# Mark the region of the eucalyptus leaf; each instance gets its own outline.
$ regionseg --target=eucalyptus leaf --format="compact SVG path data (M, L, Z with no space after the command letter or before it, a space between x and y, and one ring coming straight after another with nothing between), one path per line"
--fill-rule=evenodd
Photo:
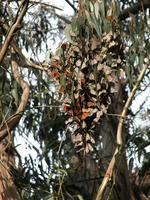
M93 12L94 12L94 6L92 2L90 0L90 11Z
M101 17L101 18L105 18L106 17L105 10L105 1L101 1L99 4L99 10Z
M100 35L101 37L102 32L101 27L98 22L98 21L95 16L94 13L91 13L91 17L93 22L93 25L99 37Z
M94 9L96 18L98 19L99 17L99 2L97 0L94 5Z
M84 200L82 196L78 194L77 196L79 200Z
M63 50L60 46L59 49L58 47L55 53L57 56L62 57L63 55Z
M93 23L90 15L88 11L85 10L85 13L89 24L93 29Z
M72 19L72 25L71 23L72 29L72 31L76 33L77 33L79 28L78 17L76 16L75 15Z
M66 82L65 78L64 73L61 73L60 80L60 84L61 86L65 86L65 82Z
M144 61L144 53L142 52L140 52L139 59L139 68L142 69Z
M70 24L69 25L68 24L64 30L64 33L66 38L68 41L69 42L73 44L74 44L73 39L72 41L71 34L72 28Z

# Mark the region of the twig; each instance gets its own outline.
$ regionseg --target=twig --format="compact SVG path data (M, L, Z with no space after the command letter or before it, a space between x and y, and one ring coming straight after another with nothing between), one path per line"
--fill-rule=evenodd
M71 21L65 17L56 13L53 14L63 21L68 24L71 24Z
M64 10L58 7L44 2L31 0L30 1L29 3L36 4L40 4L41 6L50 7L54 9L56 9L61 11Z
M9 30L3 45L2 46L0 53L0 64L1 64L3 60L8 48L11 41L15 32L18 28L20 25L22 21L24 16L26 13L28 6L29 0L23 0L19 7L15 20L11 26L10 30Z
M22 88L23 92L21 99L21 101L17 110L15 114L8 118L5 122L1 124L0 129L0 141L1 141L8 135L10 131L14 129L20 120L24 112L28 101L29 95L29 87L26 81L24 81L19 73L18 69L19 67L16 61L15 52L13 48L12 50L12 69L14 77L18 83Z
M77 12L77 10L73 4L68 0L65 0L71 7L74 11L75 12Z
M21 60L22 60L22 67L26 66L25 65L29 67L43 71L47 71L48 69L48 64L38 63L38 64L32 61L31 61L25 57L21 50L17 45L14 40L15 39L12 39L11 44L15 52L19 55ZM0 22L4 32L5 33L9 30L9 26L5 23L4 24L1 20Z
M103 193L107 185L109 180L111 179L112 175L116 162L120 157L120 155L123 145L122 133L123 123L127 113L129 106L130 106L134 96L143 78L148 67L148 65L146 64L144 64L143 68L139 76L135 85L132 90L130 95L127 100L124 107L120 118L119 121L117 132L117 146L114 154L113 155L112 159L109 164L108 168L106 172L103 180L99 188L97 195L96 200L102 200Z

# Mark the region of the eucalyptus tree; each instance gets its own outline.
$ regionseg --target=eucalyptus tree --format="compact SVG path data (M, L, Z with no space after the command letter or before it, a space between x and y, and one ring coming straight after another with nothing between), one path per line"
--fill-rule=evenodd
M141 155L148 159L149 155L144 149L149 145L149 126L134 130L132 126L135 114L129 109L136 92L148 87L149 73L149 12L150 4L148 0L138 1L117 1L80 0L79 2L66 0L64 4L68 5L73 12L73 18L60 14L62 9L47 2L41 1L17 1L1 1L0 16L1 45L0 60L1 65L0 72L0 85L1 89L0 100L1 113L0 118L1 124L0 128L1 150L1 199L83 199L87 200L97 199L146 199L148 195L148 186L136 181L134 176L129 177L130 173L126 162L130 156L129 165L131 171L133 163L131 152L138 150L139 159ZM38 147L28 140L29 147L36 152L37 156L35 161L31 155L23 160L14 144L14 138L19 136L28 138L33 137ZM54 42L59 39L61 41L55 54L49 50ZM147 162L143 162L143 167L141 171L144 175L148 171ZM65 37L63 40L63 28Z

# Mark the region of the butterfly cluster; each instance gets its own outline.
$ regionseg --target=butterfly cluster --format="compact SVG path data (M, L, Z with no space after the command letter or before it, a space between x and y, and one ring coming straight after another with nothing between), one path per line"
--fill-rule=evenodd
M118 35L115 33L109 32L111 33L104 33L100 39L92 38L88 40L79 41L74 44L70 43L65 43L61 44L59 50L59 54L53 57L51 61L50 74L58 81L59 85L59 92L64 94L63 104L64 102L64 110L68 118L68 122L72 128L72 139L76 146L79 150L83 150L87 153L93 150L93 143L95 143L94 136L94 131L95 125L99 122L103 115L107 113L108 109L113 97L116 93L119 80L124 74L125 61L124 60L124 48Z

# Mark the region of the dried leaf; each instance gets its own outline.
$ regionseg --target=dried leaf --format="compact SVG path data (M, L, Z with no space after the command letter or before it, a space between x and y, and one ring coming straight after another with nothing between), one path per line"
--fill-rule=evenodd
M91 38L91 49L92 51L96 49L99 44L99 40L98 42L94 37L92 40Z
M83 145L83 144L82 140L81 142L79 142L77 143L76 141L75 146L78 147Z
M101 56L97 54L96 53L95 59L97 62L102 60Z
M52 71L51 74L52 77L55 78L59 78L60 77L60 73L57 71Z
M83 112L81 116L81 120L85 120L88 116L88 113L87 112Z
M117 60L117 63L120 64L121 62L120 56Z
M82 129L86 128L87 126L85 121L83 121L82 124Z
M80 98L79 97L79 93L74 93L75 100L76 99Z
M88 108L89 117L90 116L91 116L99 110L96 108L92 109L94 108Z
M89 102L91 101L87 102L87 106L90 107L94 106L96 104L93 102Z
M90 80L95 80L95 78L92 72L89 77Z
M85 148L85 152L88 153L91 151L93 151L93 148L90 143L87 143Z
M108 47L110 48L118 44L114 41L112 41L110 42Z
M82 140L82 135L79 133L75 134L73 134L72 137L72 139L74 143L79 142L83 141Z
M85 62L83 62L81 68L82 69L86 68L87 66Z
M93 95L96 95L96 91L94 89L90 89L90 93Z
M80 48L77 46L73 46L73 49L72 50L79 53L80 52Z
M65 88L64 87L62 84L59 88L59 92L62 93L64 93Z
M98 71L102 71L104 67L104 65L102 64L98 64L97 69Z
M94 138L88 133L86 135L86 141L89 141L94 144L95 142Z
M73 73L68 69L66 69L65 74L67 77L72 77Z
M69 117L69 119L64 123L68 124L72 122L73 122L73 117Z
M77 60L75 64L77 67L80 67L82 63L81 60Z
M101 111L103 111L103 113L107 113L107 107L103 104L101 104L100 107L101 107Z
M101 88L101 86L98 82L97 86L97 90L100 90Z

